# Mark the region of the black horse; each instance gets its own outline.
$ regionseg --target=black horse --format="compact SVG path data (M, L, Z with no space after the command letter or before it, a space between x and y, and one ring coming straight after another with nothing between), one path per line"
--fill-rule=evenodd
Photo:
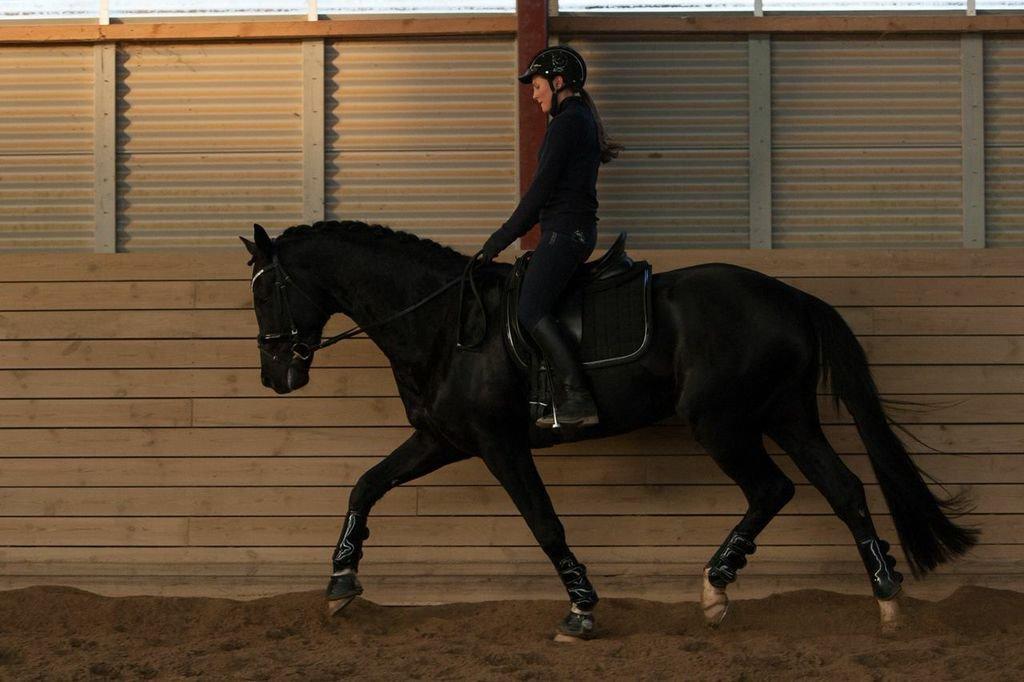
M763 435L769 436L791 457L851 531L883 613L883 625L893 625L901 579L887 543L878 537L866 504L862 483L840 460L821 431L816 394L819 379L830 380L837 408L841 399L856 422L914 576L920 576L971 548L976 533L949 520L960 499L937 500L888 423L861 346L841 316L828 303L766 275L734 265L712 263L656 274L652 281L653 336L646 352L634 363L598 369L590 375L601 420L582 437L599 437L628 432L678 414L726 474L740 486L749 504L746 513L705 567L702 603L709 623L718 624L727 608L725 589L755 550L755 538L794 495L794 486L764 450ZM257 224L253 242L243 239L252 257L254 307L259 324L262 384L284 394L306 385L313 354L329 316L340 311L358 323L389 359L414 435L361 477L351 493L348 514L335 551L327 596L332 614L363 591L356 576L371 507L389 490L457 461L478 455L507 491L566 586L572 608L559 630L571 637L590 637L597 594L566 542L564 530L535 467L530 449L560 442L559 430L539 432L529 418L527 376L508 356L497 324L491 323L478 353L456 350L459 291L453 286L410 312L388 319L460 278L470 258L433 242L377 225L345 221L291 227L274 241ZM475 269L488 320L496 320L508 264L492 263Z

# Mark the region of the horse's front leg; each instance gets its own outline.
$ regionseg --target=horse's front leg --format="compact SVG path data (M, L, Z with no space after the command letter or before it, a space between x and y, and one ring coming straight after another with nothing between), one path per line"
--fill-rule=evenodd
M555 640L571 642L595 637L595 623L593 611L599 596L587 577L586 567L576 559L566 543L564 529L554 509L542 480L537 471L529 448L525 447L512 449L497 447L483 454L486 464L510 496L538 542L553 564L568 593L571 611L559 625Z
M369 536L367 521L371 508L392 488L425 475L443 466L468 457L429 432L418 430L401 445L376 465L363 474L351 492L347 517L332 557L333 571L327 587L328 615L334 615L364 591L357 578L358 564L362 556L363 541Z

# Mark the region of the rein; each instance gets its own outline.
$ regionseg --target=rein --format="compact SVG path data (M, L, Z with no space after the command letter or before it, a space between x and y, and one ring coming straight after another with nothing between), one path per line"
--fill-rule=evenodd
M271 354L263 348L266 343L288 337L292 340L291 353L296 357L304 361L309 360L315 351L328 347L370 329L387 324L421 307L457 284L460 284L458 324L456 347L461 350L472 350L480 344L486 335L487 325L485 308L474 277L474 270L482 251L473 255L460 276L450 281L420 301L383 319L363 325L358 325L338 334L311 345L297 341L300 334L295 324L288 301L287 288L289 284L322 312L330 317L331 313L325 310L287 274L275 253L271 265L258 271L251 280L251 288L259 276L270 270L277 270L279 276L275 284L275 291L280 301L280 307L286 315L290 331L257 335L257 340L261 353L269 355L276 361L277 356ZM479 338L470 343L462 343L462 315L465 285L467 278L484 320L483 328Z

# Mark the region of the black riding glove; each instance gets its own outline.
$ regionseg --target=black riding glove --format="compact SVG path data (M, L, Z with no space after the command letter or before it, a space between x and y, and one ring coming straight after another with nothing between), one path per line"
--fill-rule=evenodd
M481 251L484 263L493 260L505 247L502 237L497 232L487 239Z

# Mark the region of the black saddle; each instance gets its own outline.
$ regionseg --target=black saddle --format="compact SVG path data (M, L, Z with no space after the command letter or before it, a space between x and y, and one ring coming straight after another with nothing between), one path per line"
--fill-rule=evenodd
M575 344L577 355L585 369L622 364L636 359L646 350L651 334L650 294L651 266L647 261L634 262L625 252L626 233L622 232L603 256L581 266L570 281L554 313L569 337ZM540 351L527 332L520 328L517 314L520 289L533 252L529 250L517 259L504 289L503 312L503 334L508 352L523 369L530 369L532 357L540 357Z

